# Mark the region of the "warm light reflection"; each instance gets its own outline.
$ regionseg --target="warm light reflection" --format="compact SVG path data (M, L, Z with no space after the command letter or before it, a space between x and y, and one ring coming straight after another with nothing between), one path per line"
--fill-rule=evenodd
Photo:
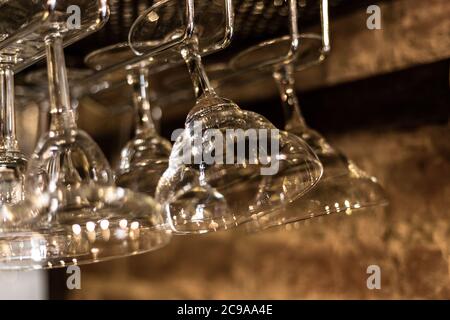
M109 224L110 224L108 220L102 220L100 223L100 228L103 230L107 230L109 228Z
M91 251L92 255L95 261L98 257L99 251L99 249L97 248L92 248Z
M209 228L215 230L213 231L217 231L217 229L219 226L219 224L213 220L212 220L209 226Z
M120 228L125 229L127 228L128 222L126 219L121 219L123 220L120 220L119 224Z
M86 223L86 228L88 232L94 232L95 230L96 224L94 222L90 221Z
M87 235L88 241L92 243L94 243L96 240L96 236L95 232L88 232Z
M109 241L110 239L111 233L109 229L105 229L103 230L102 230L101 234L103 238L104 241Z
M136 222L132 222L130 226L131 229L133 230L137 230L139 227L139 222L135 221Z
M79 224L76 224L72 225L72 230L75 235L79 235L81 234L81 230L82 230L80 225Z

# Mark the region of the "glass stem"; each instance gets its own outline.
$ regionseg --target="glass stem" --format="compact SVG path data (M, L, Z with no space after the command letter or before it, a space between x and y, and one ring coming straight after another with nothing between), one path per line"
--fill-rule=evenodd
M75 113L71 105L70 92L64 55L62 38L59 34L49 36L46 40L47 68L48 74L49 97L50 103L50 115L51 113L50 128L51 131L63 131L76 128Z
M194 40L189 43L182 49L181 53L186 63L193 83L195 94L197 100L205 96L216 96L216 94L210 83L209 79L204 68L201 57L198 51L198 43Z
M306 128L307 126L304 118L301 112L299 102L295 90L294 70L292 65L287 65L274 72L273 76L275 80L279 90L281 96L282 104L285 120L285 130L289 131L295 128L300 128L298 127Z
M7 151L19 151L16 135L15 110L14 99L14 72L11 64L0 62L0 128L0 149Z
M148 76L148 69L144 68L140 68L138 74L133 76L134 78L132 82L133 84L133 99L136 115L136 135L155 132L155 125L152 118Z

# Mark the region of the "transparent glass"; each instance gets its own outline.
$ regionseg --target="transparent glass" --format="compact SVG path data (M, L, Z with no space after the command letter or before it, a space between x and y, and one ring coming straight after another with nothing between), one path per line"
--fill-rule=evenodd
M172 147L171 143L159 135L153 121L148 89L148 70L141 70L139 75L134 77L132 84L134 88L134 94L133 99L135 107L136 119L136 127L133 139L129 141L121 153L120 165L116 172L118 185L122 186L154 196L156 191L157 183L168 166L168 161Z
M261 69L259 70L281 68L286 65L286 61L278 61L279 57L286 53L291 46L292 40L292 36L284 36L279 38L266 41L245 50L232 59L231 66L236 72L241 72L244 70ZM327 57L323 49L323 44L322 37L317 34L305 34L298 35L299 46L295 55L295 69L299 71L320 63Z
M294 64L297 71L310 67L321 62L325 59L331 48L330 43L329 10L328 0L315 0L319 3L320 21L321 30L320 34L310 33L300 33L298 22L298 6L302 4L296 0L287 0L289 23L289 35L263 42L244 51L231 61L232 68L237 72L257 70L271 71L275 69L280 69L285 66Z
M109 15L109 8L106 0L50 0L5 0L0 2L0 51L6 50L11 53L18 53L19 59L15 67L16 72L23 69L39 60L45 56L45 38L50 34L57 32L64 34L65 41L64 45L68 45L79 40L101 28L106 21ZM73 18L74 13L79 13L79 20Z
M165 228L160 208L151 198L115 187L112 171L101 150L85 132L77 128L75 111L71 103L70 94L63 50L63 45L77 40L95 30L104 23L108 15L107 1L55 1L3 1L0 11L7 10L12 14L17 6L26 16L36 15L25 4L38 2L45 18L19 28L16 34L8 35L2 44L1 51L6 41L14 49L21 44L23 55L17 55L18 59L35 59L30 56L30 47L35 43L37 48L46 48L50 110L50 130L42 136L27 167L25 200L12 207L2 206L5 228L0 229L0 269L25 269L62 267L72 264L91 263L153 250L167 244L171 235ZM67 27L66 7L76 4L81 8L82 23L77 31ZM101 230L109 232L110 236L95 234ZM77 244L76 237L81 238L81 245ZM19 37L28 41L16 41ZM154 237L159 241L147 241ZM52 19L48 24L47 16ZM22 65L30 62L25 60Z
M358 167L344 155L329 144L322 135L308 127L301 113L298 100L295 91L295 85L293 75L293 66L286 65L272 74L277 84L280 92L286 124L285 130L304 139L317 155L323 165L324 171L323 176L315 188L282 210L259 217L245 227L250 231L258 231L273 227L281 226L313 218L336 213L350 214L366 209L370 210L388 205L389 201L382 187L375 177L369 175Z
M82 82L87 79L92 75L93 71L89 69L68 68L67 73L68 80L71 90L72 105L75 107L78 106L79 101L77 100L85 94L85 91L81 88L73 84ZM48 91L48 86L47 69L40 69L27 73L25 77L25 82L31 86L32 85L43 89Z
M95 189L110 188L114 187L114 175L105 157L95 142L83 131L78 129L76 125L74 111L71 106L68 91L64 60L60 38L55 38L47 41L48 57L49 85L51 102L51 116L50 131L42 137L30 161L27 176L28 180L27 184L29 193L42 193L41 197L47 194L51 197L53 210L47 212L47 219L44 229L41 233L61 233L62 237L71 235L66 233L74 225L84 225L90 222L100 223L97 208L97 203L84 196L84 190L91 188ZM105 210L117 221L127 221L130 216L129 206L137 200L138 194L128 193L127 197L122 198L117 202L124 201L121 205L110 206L105 198L103 204ZM98 252L98 257L96 261L134 254L137 250L131 246L127 248L130 252L113 248L117 246L122 247L121 242L109 242L104 246L95 248L103 252ZM141 221L137 226L138 231L150 227L144 223L152 221L151 218ZM148 211L148 217L158 216L159 212L157 206ZM112 233L120 230L120 224L111 224L110 228ZM153 249L146 246L138 248L141 253ZM81 258L77 258L77 263L84 263ZM86 255L87 262L92 262L91 258ZM124 241L132 234L126 233ZM101 204L103 199L98 199Z
M0 53L0 136L0 263L0 270L9 269L21 270L26 269L33 269L34 262L30 263L27 257L29 253L24 253L28 248L33 247L38 243L45 247L50 244L47 239L38 232L32 231L31 226L38 226L43 213L29 199L25 198L25 178L28 159L20 149L16 135L16 125L14 71L15 64L18 60L16 55ZM25 99L30 99L32 95L30 91ZM18 91L19 98L24 92ZM34 253L33 258L38 258Z
M267 41L246 50L235 57L230 63L233 69L237 72L258 70L264 72L271 72L278 86L281 95L286 124L285 130L302 138L312 147L323 165L324 173L316 188L284 209L264 216L259 217L246 226L248 230L255 231L272 227L289 224L319 216L343 212L350 214L354 211L385 206L388 202L385 192L374 177L370 176L359 168L341 153L328 144L324 137L307 126L304 118L301 113L299 103L295 91L294 72L308 68L323 61L330 50L329 23L328 14L328 0L320 0L321 28L321 35L307 34L300 34L291 23L297 19L295 0L290 0L291 31L289 36ZM294 48L292 59L282 55L288 48Z
M231 39L234 13L231 0L163 0L156 3L142 14L135 22L132 27L129 34L129 41L134 52L139 55L144 55L148 53L155 54L161 59L165 59L168 64L178 64L184 62L177 47L195 34L198 39L198 53L203 56L222 49L228 44Z
M24 154L28 155L32 153L41 134L45 132L48 125L48 99L43 88L37 86L27 85L15 85L15 95L17 131L18 142L20 147Z
M15 106L14 101L15 97L14 90L14 72L8 56L5 57L0 54L0 205L5 205L16 204L24 199L24 191L25 173L27 164L27 160L24 154L20 151L16 135Z
M3 257L13 257L22 258L21 253L10 241L17 241L26 246L34 241L34 233L24 229L31 223L37 223L41 217L39 211L33 210L28 206L23 206L25 202L25 175L27 164L27 158L20 150L16 135L14 69L18 59L17 55L3 52L0 52L0 260Z
M164 228L164 220L158 204L150 197L121 188L93 186L75 190L65 197L78 198L84 202L84 206L69 206L53 205L61 200L54 194L30 196L26 201L14 207L14 215L20 222L18 226L12 220L9 224L8 230L1 230L0 245L0 270L24 270L47 269L98 262L155 250L167 245L172 235ZM36 217L49 215L57 218L49 223L36 223ZM2 217L7 216L8 207L2 207ZM128 213L124 217L123 212Z
M99 72L98 74L102 76L108 76L118 80L125 75L132 69L144 68L148 67L152 69L153 72L157 72L167 67L163 65L168 62L163 58L158 56L149 58L139 57L132 51L128 43L124 42L102 48L87 55L84 60L89 67ZM145 51L154 45L155 41L146 41L135 46L140 50ZM109 70L115 66L124 66L119 70L114 69L115 73ZM108 72L110 74L105 75L102 71Z
M156 198L159 202L164 203L169 221L176 233L202 233L231 228L274 210L279 209L311 189L320 178L322 171L320 162L305 143L285 132L280 132L265 118L254 113L241 110L231 101L219 98L205 97L198 101L205 104L204 109L191 113L186 122L184 131L175 143L169 163L169 167L159 182ZM276 156L264 164L262 160L252 163L250 157L245 156L245 162L239 162L238 157L244 154L232 154L231 162L222 164L216 163L209 165L204 162L186 164L185 157L196 154L196 141L202 141L198 144L209 154L226 155L230 147L234 150L238 150L240 143L239 138L231 140L222 146L211 143L206 132L211 129L227 138L227 131L262 129L278 133L274 136L265 142L258 141L258 137L250 137L246 142L250 145L254 142L271 144L271 139L278 141L280 148ZM262 168L268 169L272 163L279 161L279 170L271 176L262 175ZM270 180L270 186L262 182Z
M155 198L164 205L168 223L174 232L180 234L199 234L232 228L257 216L279 209L311 189L321 179L322 167L314 152L299 138L286 132L278 131L267 119L255 113L242 110L234 103L217 95L211 85L202 64L199 46L201 35L194 32L193 36L184 41L182 45L170 48L173 50L178 49L188 68L192 81L197 102L189 114L185 123L185 128L180 134L174 145L169 162L169 168L160 179ZM138 19L130 31L130 45L138 44L143 41L153 40L152 33L144 31L158 29L158 24L164 24L166 20L152 18L159 15L160 7L154 6ZM201 25L198 20L193 26L193 30L207 29L209 25ZM252 158L255 146L259 146L259 159ZM263 138L248 133L255 132L264 132L269 133ZM262 189L260 184L270 178L270 187ZM264 175L265 170L269 170L273 165L278 169ZM141 27L141 21L155 26ZM269 150L278 142L279 150ZM205 155L214 155L212 159L205 160ZM218 143L221 137L227 143ZM211 139L211 134L215 135L216 139Z
M159 135L156 129L152 115L149 75L158 71L161 66L160 61L156 59L144 59L139 63L128 67L127 83L132 87L133 95L133 101L135 116L135 131L133 139L129 141L122 151L119 166L116 170L116 181L119 186L125 187L154 196L159 179L168 166L168 161L172 147L171 143ZM100 71L112 65L130 60L134 55L127 44L118 44L94 52L87 56L85 60L86 64L94 69Z

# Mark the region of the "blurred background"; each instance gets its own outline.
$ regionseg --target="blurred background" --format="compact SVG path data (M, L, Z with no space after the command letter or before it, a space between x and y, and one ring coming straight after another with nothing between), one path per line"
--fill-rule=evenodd
M36 283L36 291L29 286L17 295L23 297L25 291L32 298L73 299L307 299L450 298L450 52L450 4L448 0L388 0L382 1L330 0L332 53L323 64L296 74L297 89L304 114L311 127L319 131L363 169L377 177L388 193L392 205L385 209L349 215L342 214L297 224L286 228L249 235L242 230L195 237L175 237L171 245L154 253L82 267L82 289L69 291L66 285L66 270L21 274L14 278L0 279L0 298L11 298L12 292L4 293L4 282ZM131 93L124 88L82 98L78 101L80 126L94 137L114 165L121 149L131 136L133 124ZM236 36L230 48L206 58L207 66L225 62L236 53L258 42L287 34L286 8L273 0L236 0ZM154 1L134 0L111 0L111 18L105 29L66 49L68 66L82 69L84 56L95 49L126 40L128 30L138 15ZM278 92L272 79L262 77L258 81L236 88L222 88L223 92L243 108L263 114L279 127L283 125ZM154 117L160 118L162 134L168 139L174 129L183 127L185 116L194 103L193 99L179 103L162 103ZM31 100L17 107L19 114L19 138L25 150L32 152L36 138L34 125L39 114L39 105ZM300 1L301 31L318 31L320 22L318 1ZM374 4L381 7L382 30L369 30L366 25L368 6ZM371 265L381 266L382 290L368 290L366 268ZM157 76L150 82L158 87L165 81ZM25 74L18 74L18 85L25 81ZM40 64L30 70L36 70L46 65Z

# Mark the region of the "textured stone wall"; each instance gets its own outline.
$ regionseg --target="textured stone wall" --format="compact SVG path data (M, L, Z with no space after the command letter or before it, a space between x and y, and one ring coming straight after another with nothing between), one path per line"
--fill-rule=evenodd
M354 214L350 216L343 214L303 223L297 229L272 231L253 235L237 232L222 233L198 237L176 238L170 246L154 253L95 265L82 267L82 291L69 292L69 297L75 299L232 299L251 298L300 299L323 298L450 298L450 255L450 128L434 126L403 131L355 132L330 139L367 171L377 176L386 189L391 199L391 205L386 211ZM369 291L366 286L366 267L373 264L380 265L382 273L382 288L378 291Z

